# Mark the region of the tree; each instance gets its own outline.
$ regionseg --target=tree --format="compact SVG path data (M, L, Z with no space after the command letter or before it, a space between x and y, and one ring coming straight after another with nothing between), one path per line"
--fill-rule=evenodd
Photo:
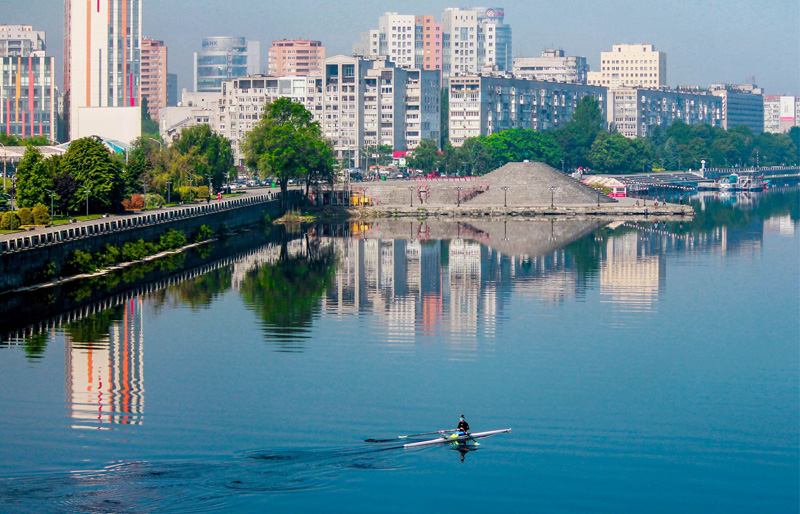
M211 175L211 181L215 190L220 189L228 181L235 170L231 141L221 135L213 133L209 125L204 124L184 129L179 139L172 144L171 148L175 153L169 154L170 158L182 158L192 170L191 177L196 186L207 180L208 175ZM173 177L173 180L180 180L180 177Z
M144 137L150 137L159 138L159 127L158 122L152 119L149 113L147 96L142 96L141 101L141 130Z
M587 95L580 99L570 121L562 128L554 132L558 141L567 164L573 167L585 167L589 165L589 153L597 135L605 131L606 124L598 102L594 97Z
M485 139L489 152L492 157L492 163L494 167L499 167L510 162L534 161L543 162L555 167L559 166L563 155L562 151L552 132L542 132L526 129L512 129L490 135Z
M492 157L488 146L484 137L475 137L466 139L460 147L456 151L457 157L460 164L460 169L463 169L467 175L482 175L488 173L492 168Z
M67 172L62 170L53 178L53 190L55 193L55 205L60 213L69 213L73 204L73 200L76 196L78 191L78 185L74 178Z
M93 138L83 138L71 142L68 150L64 155L62 168L75 180L79 188L89 188L89 208L95 212L99 211L116 210L120 208L124 189L121 177L121 167L102 142ZM74 210L78 210L85 201L85 196L78 195L71 198L70 207Z
M412 152L411 157L407 157L407 163L410 168L421 170L427 174L432 173L437 170L440 162L437 143L431 139L426 140L422 140L418 146Z
M20 207L32 207L38 203L45 203L48 198L48 189L52 189L52 176L49 169L44 163L44 159L41 152L37 147L29 145L17 168L16 175L16 186L17 190L16 199Z
M595 140L589 153L589 157L592 167L596 170L609 173L624 173L636 170L635 166L636 152L629 139L620 134L616 133L601 133Z
M319 125L314 121L310 112L301 104L286 98L281 98L265 106L262 117L253 129L246 134L243 144L247 165L261 176L276 176L282 192L282 202L285 202L289 179L306 179L311 169L319 165L323 138Z

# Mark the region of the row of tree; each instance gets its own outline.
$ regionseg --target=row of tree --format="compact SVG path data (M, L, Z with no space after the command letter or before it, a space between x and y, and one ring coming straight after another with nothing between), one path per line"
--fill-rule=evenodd
M580 101L570 122L557 130L542 132L524 129L513 129L485 136L468 139L456 150L446 140L440 152L435 141L423 141L408 161L409 167L431 173L435 171L451 174L484 174L508 162L528 160L545 162L553 167L571 169L584 168L606 173L632 173L663 169L674 171L700 168L704 159L707 166L766 166L800 164L800 128L795 126L788 135L767 133L753 135L749 128L742 126L727 130L707 125L691 125L678 121L665 129L655 128L647 138L629 139L616 132L613 126L608 128L597 101L588 95Z
M7 181L8 194L13 194L16 207L32 207L38 204L51 205L60 213L91 212L116 212L122 209L124 200L141 193L147 198L171 199L175 201L195 199L201 191L207 195L209 184L216 192L235 175L231 142L222 136L213 133L207 124L184 130L178 140L166 149L161 141L146 137L138 138L126 154L112 153L101 141L94 138L85 138L72 141L66 153L45 158L37 146L30 144L17 167L13 183L14 191L10 191L12 183Z

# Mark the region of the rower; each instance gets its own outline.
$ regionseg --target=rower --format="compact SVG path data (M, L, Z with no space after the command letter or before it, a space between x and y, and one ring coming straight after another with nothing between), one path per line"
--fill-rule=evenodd
M465 419L463 413L460 417L459 424L458 422L457 430L462 432L466 435L469 431L469 425Z

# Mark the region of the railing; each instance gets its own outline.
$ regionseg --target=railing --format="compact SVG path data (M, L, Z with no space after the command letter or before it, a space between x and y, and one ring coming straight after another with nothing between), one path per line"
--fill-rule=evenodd
M174 208L164 211L136 215L123 217L105 218L89 221L77 226L53 226L31 235L21 235L0 241L0 253L20 251L105 234L201 216L218 212L222 212L276 200L280 198L280 193L267 192L263 194L231 199L225 201Z

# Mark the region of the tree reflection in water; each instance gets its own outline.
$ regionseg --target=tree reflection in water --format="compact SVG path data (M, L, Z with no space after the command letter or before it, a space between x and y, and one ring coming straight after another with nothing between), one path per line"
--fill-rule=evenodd
M240 287L240 293L246 305L256 313L262 322L262 327L268 340L273 341L280 346L281 351L293 352L304 350L301 341L308 337L312 319L319 312L321 299L326 290L333 282L336 262L332 246L322 247L305 237L305 255L290 256L288 249L288 240L284 239L281 244L280 258L275 265L261 264L247 271Z

